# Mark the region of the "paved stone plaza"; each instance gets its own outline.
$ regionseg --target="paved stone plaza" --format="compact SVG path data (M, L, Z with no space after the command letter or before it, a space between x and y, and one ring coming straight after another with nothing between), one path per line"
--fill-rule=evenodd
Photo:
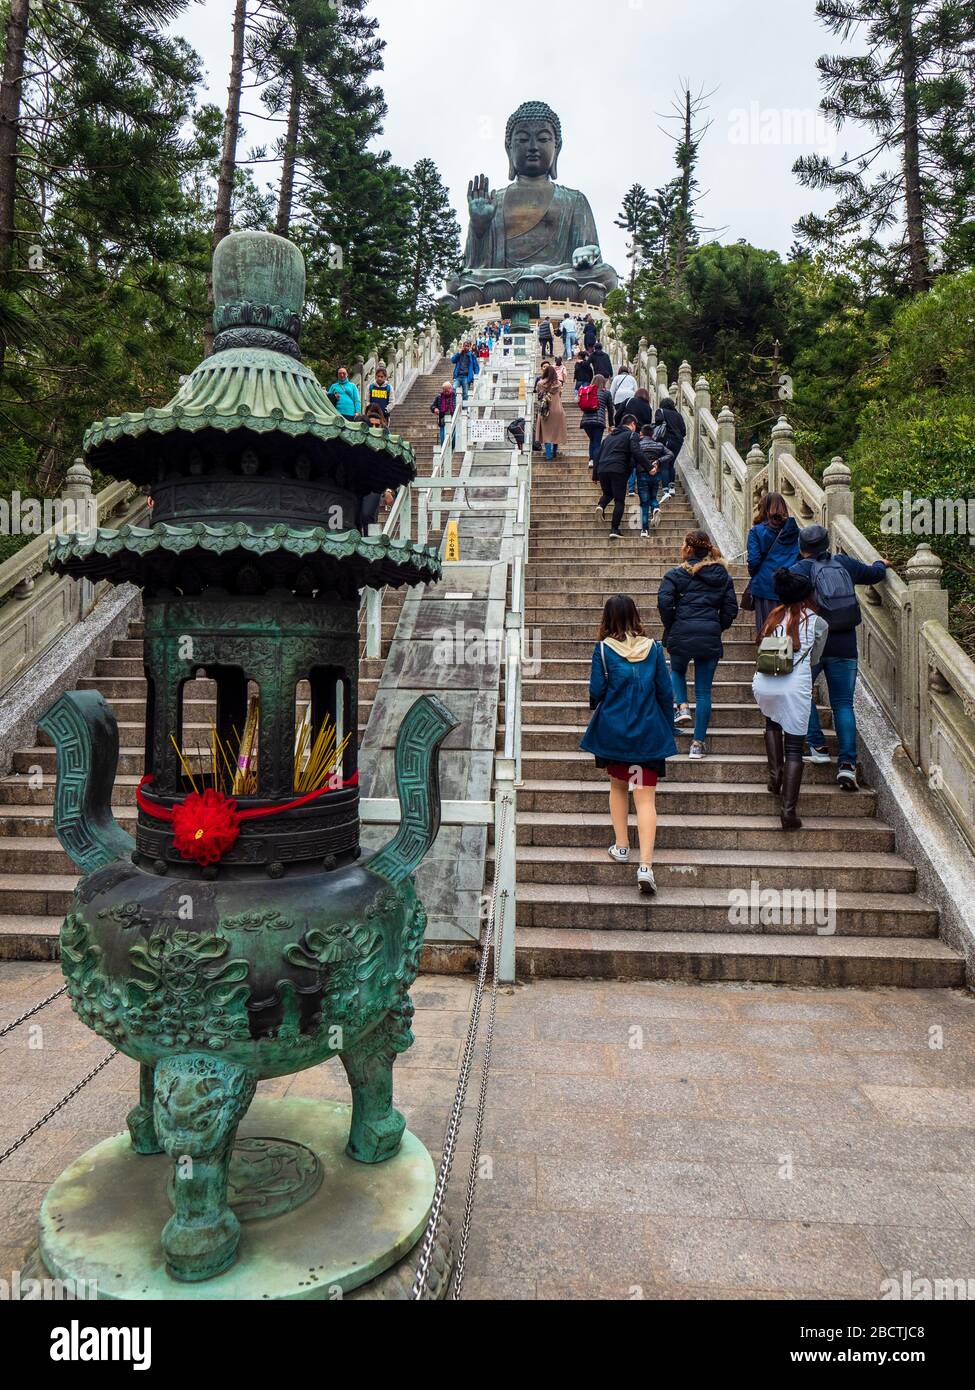
M465 1293L467 1299L879 1298L886 1278L975 1279L975 999L956 991L790 990L740 986L541 981L501 998L484 1151ZM137 1066L120 1056L3 1166L0 1182L0 1276L20 1267L33 1243L38 1206L47 1187L71 1159L123 1125L137 1091ZM0 1150L22 1133L110 1050L75 1019L62 998L41 1014L0 1042ZM474 985L467 978L423 976L415 988L417 1045L396 1064L396 1098L414 1132L437 1154L453 1094ZM0 965L0 1027L62 984L57 964ZM347 1098L341 1066L335 1063L260 1087L265 1093ZM454 1211L462 1204L469 1133L477 1098L472 1093L451 1190Z

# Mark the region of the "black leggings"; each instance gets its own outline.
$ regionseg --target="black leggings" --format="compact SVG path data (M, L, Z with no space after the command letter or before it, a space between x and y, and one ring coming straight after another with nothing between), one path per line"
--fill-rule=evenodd
M804 753L805 737L801 735L784 734L784 740L785 762L802 763ZM766 717L766 730L772 732L783 732L780 724Z

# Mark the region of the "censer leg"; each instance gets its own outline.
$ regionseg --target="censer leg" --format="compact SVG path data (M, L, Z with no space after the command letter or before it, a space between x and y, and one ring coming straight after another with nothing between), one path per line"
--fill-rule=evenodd
M347 1154L360 1163L379 1163L393 1157L399 1149L405 1128L405 1118L393 1105L393 1068L396 1052L388 1033L388 1019L384 1021L359 1043L340 1054L353 1093L353 1110Z
M237 1128L255 1093L255 1075L222 1059L198 1054L163 1059L156 1067L154 1115L157 1132L167 1154L175 1160L174 1213L161 1234L169 1276L181 1282L200 1282L225 1271L235 1261L240 1238L239 1222L227 1203L229 1165Z
M153 1112L154 1090L154 1067L143 1064L140 1068L140 1102L128 1113L127 1122L134 1151L142 1155L155 1155L164 1151L157 1134Z

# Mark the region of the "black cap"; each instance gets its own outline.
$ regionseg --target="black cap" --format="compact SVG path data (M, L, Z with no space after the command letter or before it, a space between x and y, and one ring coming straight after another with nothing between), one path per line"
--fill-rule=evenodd
M818 553L829 546L829 534L825 527L819 524L815 524L807 527L800 532L800 546L802 551L808 553Z

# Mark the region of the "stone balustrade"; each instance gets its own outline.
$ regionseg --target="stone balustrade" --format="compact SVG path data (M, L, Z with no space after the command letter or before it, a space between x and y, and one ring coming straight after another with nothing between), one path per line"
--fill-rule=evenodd
M349 366L350 378L356 383L363 401L367 387L374 381L377 368L385 365L392 385L394 403L401 403L419 377L431 373L442 355L439 331L434 322L416 333L407 332L394 343L392 352L386 358L374 353L365 361L359 361Z
M901 578L893 569L883 585L861 592L863 624L859 632L861 677L897 733L905 751L971 849L975 850L975 663L948 632L948 595L942 585L942 563L928 544L920 544ZM779 491L801 528L818 522L828 528L833 549L871 564L881 555L855 525L855 502L850 471L841 458L834 458L819 483L795 458L795 432L784 415L772 430L768 453L755 446L743 460L736 446L736 419L727 405L714 417L708 380L694 377L690 363L682 363L675 382L668 385L668 370L655 348L644 339L630 364L640 386L648 389L655 405L668 393L684 414L688 435L680 466L692 502L703 493L709 503L701 520L734 545L733 559L743 559L755 510L765 492ZM606 334L614 364L628 359L623 345L611 334Z
M99 525L143 522L148 514L146 500L131 483L115 482L93 497L91 474L83 461L77 460L68 471L60 499L65 505L63 518L27 543L0 566L0 695L4 692L67 631L87 615L108 586L54 576L48 567L48 545L53 534L81 523L88 516Z

